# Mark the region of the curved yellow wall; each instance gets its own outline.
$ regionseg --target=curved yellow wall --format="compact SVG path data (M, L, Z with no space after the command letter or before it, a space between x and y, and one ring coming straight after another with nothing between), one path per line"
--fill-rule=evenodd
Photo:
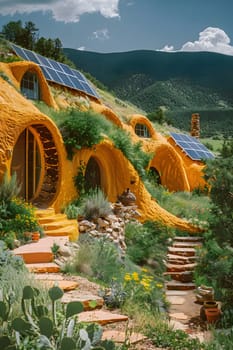
M133 166L124 156L120 150L116 149L110 141L106 140L91 149L83 149L76 152L72 162L68 160L63 141L59 131L54 123L37 109L31 102L23 97L16 89L0 78L0 103L1 107L0 124L0 179L6 170L10 171L12 152L19 136L26 127L39 123L45 126L50 131L58 153L59 163L59 179L57 193L52 205L57 212L68 203L77 196L73 178L77 173L81 161L87 164L90 157L94 157L99 166L101 174L101 186L107 195L110 201L115 202L121 193L128 187L136 195L138 208L140 212L142 221L149 220L160 221L166 225L177 227L184 230L198 231L189 224L164 210L149 194ZM189 190L193 188L193 184L200 180L200 166L183 158L177 151L174 146L168 143L167 139L155 131L147 118L140 115L131 116L127 124L123 123L113 111L105 106L92 101L90 105L93 110L104 115L116 125L130 132L134 142L141 141L144 151L152 153L153 157L148 167L155 167L161 175L162 182L171 190ZM29 62L19 62L12 64L0 64L0 68L8 75L14 85L19 88L22 77L29 68L34 69L36 65ZM151 138L147 139L139 138L134 131L136 123L142 123L146 124L151 134ZM48 87L42 76L40 81L45 99L50 106L54 102ZM37 71L39 75L43 73Z

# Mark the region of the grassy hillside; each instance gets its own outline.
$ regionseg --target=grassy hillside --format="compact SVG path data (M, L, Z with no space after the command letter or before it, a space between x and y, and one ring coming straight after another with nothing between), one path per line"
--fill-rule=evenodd
M151 51L137 51L105 54L68 49L64 49L65 53L75 64L77 68L89 73L115 93L117 97L131 102L146 112L151 112L164 105L168 110L169 117L180 127L188 130L190 125L185 122L190 119L190 114L194 112L200 112L202 121L202 131L204 136L210 136L217 133L228 135L233 133L233 57L219 54L203 52L190 53L186 52L170 53Z

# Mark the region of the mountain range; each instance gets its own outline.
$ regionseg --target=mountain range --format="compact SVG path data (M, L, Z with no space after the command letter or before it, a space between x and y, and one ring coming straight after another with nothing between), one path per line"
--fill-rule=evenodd
M191 113L200 113L203 136L212 136L218 134L231 137L233 133L233 56L229 56L215 53L203 52L181 52L169 53L157 51L142 50L116 53L98 53L65 48L64 53L75 65L80 70L90 74L118 97L133 103L147 113L151 113L163 106L169 119L178 127L185 130L189 129L190 117Z

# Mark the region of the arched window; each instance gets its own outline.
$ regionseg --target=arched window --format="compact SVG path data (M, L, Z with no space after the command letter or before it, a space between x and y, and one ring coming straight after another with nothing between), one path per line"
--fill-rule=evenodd
M39 100L40 96L39 95L39 87L38 78L36 74L28 71L24 75L21 82L21 92L29 99L35 100Z
M150 138L151 136L149 131L146 125L137 123L135 127L135 131L136 135L140 136L138 137L146 138Z

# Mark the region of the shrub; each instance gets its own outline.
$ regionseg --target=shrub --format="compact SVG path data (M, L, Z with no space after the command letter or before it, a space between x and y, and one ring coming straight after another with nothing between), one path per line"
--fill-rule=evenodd
M81 211L87 220L95 220L102 216L102 218L106 217L112 213L112 209L111 206L103 192L99 189L98 189L93 191L93 192L89 194L83 199Z
M126 224L125 231L125 236L127 249L126 251L127 255L131 258L134 263L141 265L145 264L149 262L149 260L153 260L153 264L155 272L158 273L164 271L164 267L163 260L167 252L167 242L168 238L172 236L172 231L169 232L168 228L162 225L157 222L147 222L143 225L134 222L130 222Z
M65 267L65 272L81 273L96 279L105 283L109 283L115 278L120 279L124 272L124 265L121 259L119 250L114 244L105 239L97 239L86 234L79 239L79 249L75 257L72 262L68 263Z
M38 230L39 226L37 220L35 216L35 210L33 206L20 199L16 199L10 200L12 201L4 202L0 203L0 214L1 212L0 221L0 239L5 240L8 235L8 232L14 232L16 238L23 242L27 241L29 239L24 234L24 232L32 232Z
M114 128L116 129L113 129L110 135L115 147L119 149L132 164L142 178L144 178L146 174L146 170L145 170L152 156L151 154L145 153L142 149L141 145L142 146L141 142L133 143L130 134L124 130L118 128Z
M68 219L77 219L78 215L80 211L79 206L78 208L75 204L71 203L69 204L65 207L64 212L66 215Z
M0 203L8 203L20 193L20 187L17 181L16 173L14 173L9 179L8 176L5 172L2 183L0 185Z
M75 149L79 150L84 147L89 148L97 144L103 140L104 136L104 132L110 129L111 123L101 116L92 112L80 112L75 110L71 110L69 114L69 118L64 121L60 126L60 128L64 141L67 151L69 159L72 159L73 153Z

